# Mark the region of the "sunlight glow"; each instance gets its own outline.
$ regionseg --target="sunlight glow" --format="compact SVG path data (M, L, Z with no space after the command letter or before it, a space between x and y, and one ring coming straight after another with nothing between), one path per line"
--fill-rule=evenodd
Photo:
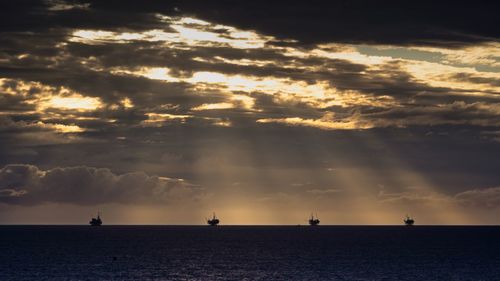
M222 45L228 45L234 48L240 48L247 49L264 47L265 43L274 38L267 36L263 36L251 31L244 31L229 26L219 25L213 25L205 21L187 17L178 18L165 16L158 16L175 32L169 32L159 29L149 30L141 33L135 32L114 32L99 30L75 30L72 34L70 41L88 44L97 44L105 42L126 43L133 41L140 40L152 42L163 42L167 44L183 43L191 45L211 45L215 46ZM227 32L221 35L221 29Z
M225 109L229 109L234 107L232 103L225 103L225 102L223 103L204 104L198 106L191 109L195 111L210 110Z
M131 100L127 97L121 100L121 105L122 103L123 107L128 108L130 108L134 107L134 106Z
M84 129L76 125L72 125L56 124L46 124L43 126L49 127L53 129L58 132L65 133L74 133L86 131Z
M73 109L85 111L88 110L94 110L98 108L102 105L100 99L91 97L85 97L78 95L68 96L70 97L56 96L50 98L50 99L40 105L44 108L52 108Z
M365 129L369 129L374 127L374 125L368 121L360 119L359 115L354 115L348 118L339 119L335 118L334 113L327 113L320 119L304 119L299 117L279 118L272 118L258 119L257 122L260 123L282 123L287 125L296 126L302 126L313 127L325 130L342 130Z
M31 122L19 121L14 123L19 127L24 128L34 128L41 129L45 131L50 131L58 133L77 133L86 131L85 129L77 125L73 124L65 125L67 124L52 123L39 121L35 122Z

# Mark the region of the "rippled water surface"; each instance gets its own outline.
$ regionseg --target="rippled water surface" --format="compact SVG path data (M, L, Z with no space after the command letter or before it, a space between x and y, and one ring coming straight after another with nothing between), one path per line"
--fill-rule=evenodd
M223 226L219 227L185 226L105 226L101 227L79 226L0 226L0 280L500 280L500 227L434 227L418 226L414 227L352 226L288 227Z

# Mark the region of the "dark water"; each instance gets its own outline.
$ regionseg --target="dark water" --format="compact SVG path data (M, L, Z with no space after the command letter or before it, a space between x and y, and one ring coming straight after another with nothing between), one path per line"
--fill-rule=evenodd
M500 227L377 227L328 226L314 227L257 227L145 226L105 226L101 227L77 226L0 226L0 280L476 280L500 280Z

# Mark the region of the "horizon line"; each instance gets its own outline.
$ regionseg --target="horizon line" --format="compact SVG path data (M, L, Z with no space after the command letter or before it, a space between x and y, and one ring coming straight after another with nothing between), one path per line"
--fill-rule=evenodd
M311 226L307 224L227 224L215 226L212 226L204 224L106 224L99 227L114 226L177 226L181 227L200 226L212 228L221 227L308 227L312 228L323 227L361 227L372 226L376 227L385 226L399 226L407 228L413 227L434 226L454 226L458 227L469 226L473 227L478 226L500 226L500 224L422 224L409 226L402 224L324 224L315 226ZM92 227L88 224L0 224L0 226L87 226Z

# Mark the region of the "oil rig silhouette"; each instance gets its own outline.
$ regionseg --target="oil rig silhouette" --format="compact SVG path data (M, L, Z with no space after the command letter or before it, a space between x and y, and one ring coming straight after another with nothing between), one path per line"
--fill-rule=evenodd
M97 213L97 217L96 218L92 218L90 222L88 223L92 226L100 226L102 225L102 221L100 217L100 213L99 210Z
M213 216L211 219L207 219L207 224L211 226L217 226L220 222L220 221L216 216L214 211Z
M98 210L97 215L98 216L91 218L90 222L88 223L92 226L102 226L103 222L100 216L101 213ZM220 220L218 219L214 211L212 218L206 218L206 221L209 226L217 226L220 224ZM309 225L312 226L317 226L321 223L317 215L317 214L310 213L312 214L308 220ZM413 226L415 223L415 221L411 216L407 215L406 216L403 221L405 226Z
M405 225L408 226L413 226L415 222L415 220L411 217L407 215L406 214L406 218L404 220Z
M318 226L320 222L319 218L318 218L316 214L316 218L312 213L311 216L309 220L309 222L308 220L310 226Z

